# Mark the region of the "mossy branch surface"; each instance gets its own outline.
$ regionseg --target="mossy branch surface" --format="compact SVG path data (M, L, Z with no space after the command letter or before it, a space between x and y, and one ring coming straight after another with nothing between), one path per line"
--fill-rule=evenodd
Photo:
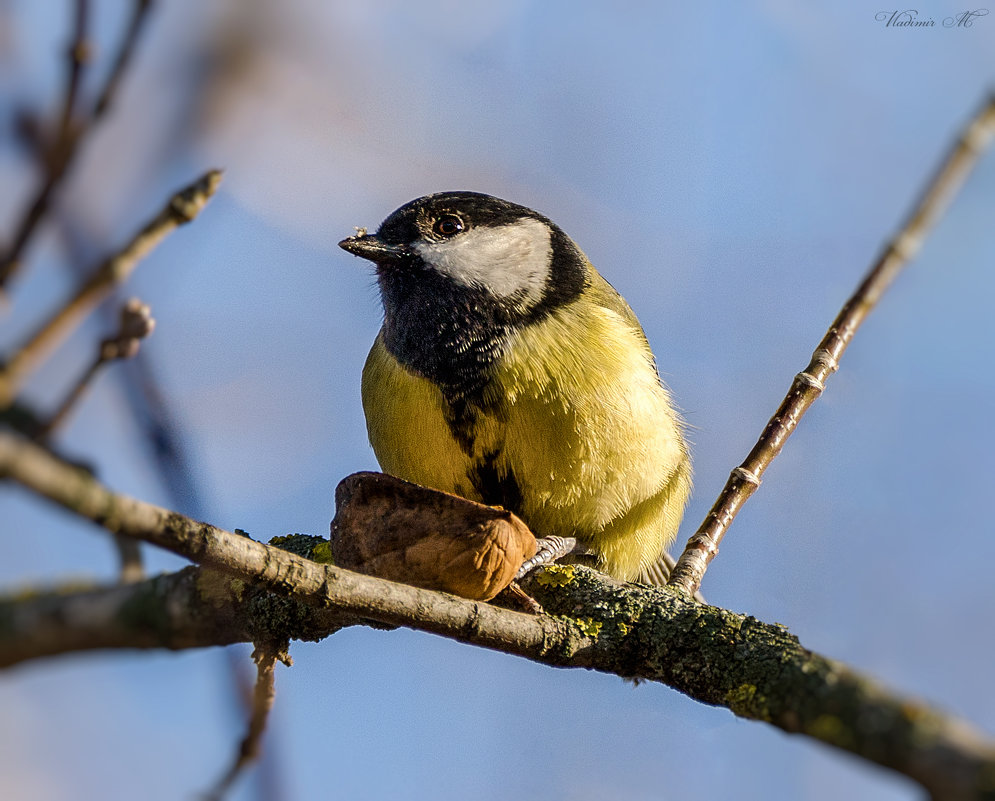
M544 606L548 614L535 616L354 573L306 557L328 553L322 538L283 537L276 548L112 492L86 473L16 435L0 431L0 474L112 531L162 546L203 565L131 585L10 598L0 603L0 665L12 665L37 657L93 648L185 648L284 638L318 640L347 624L366 623L419 629L559 667L579 667L664 683L700 701L833 745L917 780L937 799L995 799L995 742L960 721L918 701L892 692L872 679L804 648L784 627L694 601L675 589L620 584L583 567L557 567L541 572L525 586Z

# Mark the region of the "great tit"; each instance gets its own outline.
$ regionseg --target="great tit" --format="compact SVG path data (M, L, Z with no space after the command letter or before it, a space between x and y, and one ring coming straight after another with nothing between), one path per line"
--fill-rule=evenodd
M668 572L664 548L674 540L691 486L691 468L681 420L658 373L647 338L630 307L557 224L534 210L484 194L462 191L426 195L395 210L372 235L363 230L339 243L342 248L375 264L385 318L362 372L362 398L370 442L383 471L400 478L515 512L539 536L574 537L593 555L596 567L621 580L664 581Z

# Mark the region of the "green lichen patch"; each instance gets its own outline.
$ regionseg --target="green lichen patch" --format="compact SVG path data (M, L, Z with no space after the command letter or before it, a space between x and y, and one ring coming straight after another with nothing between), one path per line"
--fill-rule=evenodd
M310 557L314 561L325 564L335 564L332 555L330 542L322 539L321 542L316 543L313 548Z
M546 565L534 580L541 586L563 587L568 585L575 579L575 569L573 565Z
M320 536L295 533L286 535L273 537L269 542L270 545L311 560L329 564L333 563L331 557L330 544L328 540Z
M580 628L584 635L595 639L598 637L603 626L603 622L590 617L573 618L573 622Z
M752 684L742 684L728 691L725 700L731 711L741 717L770 721L771 717L767 705L767 700L763 694L759 693L756 686Z

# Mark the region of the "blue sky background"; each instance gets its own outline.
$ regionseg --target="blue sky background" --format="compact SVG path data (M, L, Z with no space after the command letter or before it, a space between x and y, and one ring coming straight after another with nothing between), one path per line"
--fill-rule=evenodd
M630 302L643 323L667 380L693 428L696 486L681 539L693 531L853 287L892 232L957 131L995 84L995 13L964 29L944 29L942 19L965 8L938 0L917 9L935 28L887 29L864 2L723 4L530 2L175 2L160 3L112 116L86 144L52 225L36 240L0 325L5 350L71 288L69 232L94 256L121 244L176 189L210 166L226 167L223 189L196 223L176 233L138 269L130 288L152 305L159 325L147 348L189 445L205 509L168 495L138 438L117 379L105 374L66 430L61 444L95 462L111 487L267 538L285 532L326 533L336 484L345 474L377 466L366 439L359 397L360 369L381 317L370 270L335 246L355 226L375 227L392 209L421 194L448 189L481 190L536 208L559 222ZM995 152L982 163L917 259L858 335L833 379L725 540L703 586L711 602L789 626L804 644L950 709L995 734L991 489L995 466L992 300L995 295ZM278 699L268 742L285 798L530 799L914 799L916 786L838 753L689 700L662 685L631 686L612 676L552 669L414 632L355 629L291 649L296 666L277 670ZM180 654L94 654L29 665L0 675L0 789L6 798L190 799L216 778L242 734L227 658L214 649ZM15 111L27 105L52 119L58 108L72 3L0 3L0 236L7 237L36 176L11 135ZM3 486L1 583L8 590L74 578L112 579L116 557L99 532ZM105 331L94 324L57 352L27 388L38 405L52 405ZM97 1L90 96L123 25L127 3ZM148 551L152 571L176 569L180 559ZM260 798L250 779L232 797Z

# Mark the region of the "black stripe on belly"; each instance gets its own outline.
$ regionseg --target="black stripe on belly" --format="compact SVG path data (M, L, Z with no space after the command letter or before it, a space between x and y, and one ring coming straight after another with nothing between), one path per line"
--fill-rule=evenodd
M473 402L460 398L446 401L446 423L462 451L474 461L468 475L469 481L484 503L504 508L517 513L521 509L522 499L521 489L512 471L508 470L502 476L497 467L499 452L497 448L475 457L475 434L479 427L485 423L484 417L495 418L498 423L505 422L507 417L504 405L496 404L485 409Z
M510 470L503 477L499 472L497 466L498 451L493 451L484 455L482 461L476 463L472 469L469 477L472 484L482 499L483 503L494 506L500 506L507 510L520 513L522 502L521 490L514 475Z

